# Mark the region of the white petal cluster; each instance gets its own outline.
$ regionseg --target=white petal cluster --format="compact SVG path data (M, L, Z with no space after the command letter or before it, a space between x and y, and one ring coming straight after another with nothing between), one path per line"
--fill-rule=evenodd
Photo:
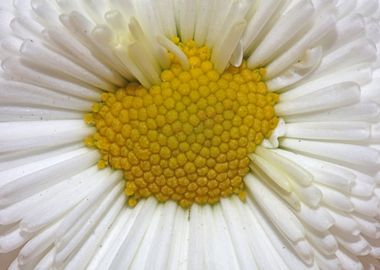
M0 251L0 268L19 269L317 269L374 269L380 265L380 3L376 0L77 0L2 0L0 4ZM185 55L171 40L174 35L186 40L191 39L212 49L212 60L217 70L222 71L230 64L239 66L245 58L250 68L266 66L268 88L281 96L275 110L282 120L271 137L251 155L251 172L245 180L249 195L245 204L235 197L224 199L216 206L192 206L190 210L184 210L171 201L160 205L152 198L141 202L133 209L125 206L124 181L120 172L97 169L98 152L85 147L81 141L94 130L84 124L83 117L103 91L113 91L134 80L147 87L160 82L160 72L170 65L168 51L176 55L185 68L189 63Z

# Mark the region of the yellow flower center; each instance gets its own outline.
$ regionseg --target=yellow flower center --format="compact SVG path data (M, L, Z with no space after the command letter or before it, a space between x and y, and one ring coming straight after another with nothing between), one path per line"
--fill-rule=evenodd
M102 154L102 158L97 165L101 168L108 166L117 169L123 170L126 183L125 191L130 206L135 206L139 199L153 196L160 202L171 200L175 201L184 208L190 207L193 203L204 204L216 204L221 198L236 194L244 201L245 193L243 178L249 171L249 154L255 151L256 146L269 136L278 123L274 110L274 106L278 100L278 95L268 92L262 78L266 70L262 69L249 70L244 63L239 68L231 67L221 74L215 71L210 60L210 49L206 46L198 47L193 40L184 44L177 41L178 45L189 59L190 67L187 71L181 67L178 59L172 55L171 67L161 73L162 83L147 89L137 83L129 83L125 89L120 89L114 93L102 93L101 102L94 104L92 113L85 116L86 122L96 127L96 133L85 140L86 145L98 148Z

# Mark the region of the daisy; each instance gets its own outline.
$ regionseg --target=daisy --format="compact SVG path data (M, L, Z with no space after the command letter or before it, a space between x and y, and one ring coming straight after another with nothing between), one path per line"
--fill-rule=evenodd
M378 45L380 41L380 2L373 0L288 0L158 0L5 0L0 3L0 54L2 63L0 85L0 223L0 269L377 269L380 265L380 188L380 110Z

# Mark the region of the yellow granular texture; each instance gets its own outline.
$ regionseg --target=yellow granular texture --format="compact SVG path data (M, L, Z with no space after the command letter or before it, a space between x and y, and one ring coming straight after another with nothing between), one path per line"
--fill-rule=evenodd
M274 107L279 98L276 94L268 92L265 84L262 79L266 69L249 70L244 63L240 68L230 67L222 75L215 71L210 60L210 50L206 47L197 47L194 41L183 44L176 40L177 44L188 57L190 64L190 70L184 70L173 55L170 69L161 72L162 83L147 89L137 83L129 83L125 89L120 89L114 93L102 93L101 102L94 104L92 113L85 116L85 122L96 126L96 133L85 139L86 145L98 148L102 154L102 158L97 165L101 168L109 166L115 169L123 170L126 183L125 192L128 197L128 204L133 207L142 198L153 196L161 203L172 199L185 209L193 204L216 204L221 198L236 194L244 201L245 193L243 178L249 171L249 154L255 151L256 146L269 136L278 123Z

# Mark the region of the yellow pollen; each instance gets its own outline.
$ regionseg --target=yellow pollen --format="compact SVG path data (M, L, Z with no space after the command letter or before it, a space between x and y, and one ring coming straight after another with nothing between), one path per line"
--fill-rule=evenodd
M271 135L278 122L273 106L278 102L278 96L267 91L265 83L262 78L266 72L264 68L249 70L244 63L239 67L230 67L221 74L215 71L213 64L210 60L211 52L207 46L198 47L193 40L182 44L178 38L173 38L174 43L189 57L190 70L184 70L175 56L171 55L171 67L161 72L162 83L147 89L136 83L131 83L113 93L102 93L100 102L93 105L92 112L84 116L85 122L96 127L96 133L85 139L85 144L90 147L97 147L103 156L98 163L99 168L109 167L123 171L126 183L125 188L129 206L134 207L140 199L153 196L160 202L171 200L176 201L180 206L187 208L194 204L215 204L223 197L238 195L242 201L246 196L243 178L249 171L249 154L255 151L256 146Z

